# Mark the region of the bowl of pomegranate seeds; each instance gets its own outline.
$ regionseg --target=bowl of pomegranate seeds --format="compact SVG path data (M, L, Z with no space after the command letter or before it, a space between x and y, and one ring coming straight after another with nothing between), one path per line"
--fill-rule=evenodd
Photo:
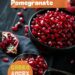
M33 75L43 75L43 74L48 68L47 62L46 61L43 56L35 54L32 54L24 53L19 55L14 59L14 61L12 62L19 61L25 61L31 66L33 71Z
M8 54L17 54L17 50L19 42L18 38L12 33L10 32L2 32L1 34L0 32L1 37L0 44L0 49L1 47L3 51Z
M53 8L51 9L47 9L41 10L37 12L34 14L33 15L30 20L29 23L29 34L31 39L36 46L41 50L43 51L41 52L46 52L48 53L52 51L54 52L55 50L55 52L58 51L65 51L63 50L71 51L69 50L75 47L75 15L71 14L71 13L63 9L57 9Z

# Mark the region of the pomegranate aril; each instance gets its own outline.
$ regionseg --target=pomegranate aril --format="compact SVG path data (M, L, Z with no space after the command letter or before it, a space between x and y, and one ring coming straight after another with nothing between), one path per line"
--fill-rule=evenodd
M39 62L44 62L44 58L41 57L37 60L39 60Z
M25 27L25 33L28 33L29 29L30 28Z
M35 67L35 63L36 62L32 61L27 62L32 66Z
M32 33L35 37L37 34L35 30L32 30Z
M14 31L18 31L18 27L12 26L11 30L12 29Z
M39 31L37 34L40 38L41 34Z
M41 26L44 26L44 20L41 20L40 22Z
M47 69L48 67L48 65L47 64L43 64L44 69Z
M67 36L63 33L61 33L62 37L66 38L65 37Z
M17 22L15 25L15 27L20 28L22 26L21 23L22 22Z
M52 41L49 41L48 44L49 46L53 46Z
M19 17L23 17L23 13L22 12L18 12L17 14Z
M39 69L38 71L38 75L43 75L43 71L44 73L43 69Z
M25 29L24 30L26 38L27 36L28 38L28 33L29 29L28 25L25 25Z
M34 60L33 56L31 59L30 57L28 61L34 61Z
M43 33L46 29L44 26L42 29Z
M40 28L38 24L37 23L34 27L35 30L38 30Z
M47 29L46 31L45 29L45 33L48 34L51 32Z
M70 46L72 46L72 45L71 41L69 41L66 43Z
M43 62L40 62L39 60L37 67L41 68L40 67L42 68L43 66Z
M14 46L17 45L18 42L16 40L13 44Z
M19 20L21 23L25 23L25 21L23 17L20 17Z
M58 23L59 21L59 19L55 19L55 21L53 22Z
M58 41L57 44L61 46L64 44L60 41Z
M43 40L41 38L37 38L39 42L43 43Z
M59 36L59 34L55 33L54 35L57 39Z
M42 35L41 38L43 41L46 41L46 36L44 35Z
M1 60L4 62L9 62L9 58L5 57Z
M50 39L51 37L48 33L47 35L47 39Z

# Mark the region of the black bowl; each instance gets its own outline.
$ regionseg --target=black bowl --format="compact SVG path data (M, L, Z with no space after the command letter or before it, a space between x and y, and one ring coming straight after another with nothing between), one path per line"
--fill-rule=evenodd
M75 46L68 47L64 48L59 48L51 47L42 43L38 41L32 33L31 30L31 23L33 20L33 18L35 18L37 14L43 14L47 12L48 10L51 11L56 11L56 8L53 8L49 9L44 9L40 10L33 14L29 21L29 25L28 23L29 27L29 36L31 40L34 44L39 50L40 51L44 53L51 53L62 52L66 51L64 52L69 52L74 50ZM73 14L63 9L59 9L58 11L62 11L70 15L74 15Z
M65 71L54 69L51 68L49 71L49 69L45 71L43 75L74 75L70 73Z

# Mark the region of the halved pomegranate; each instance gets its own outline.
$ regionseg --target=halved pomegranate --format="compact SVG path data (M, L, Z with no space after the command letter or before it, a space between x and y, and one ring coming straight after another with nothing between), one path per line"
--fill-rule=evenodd
M75 14L75 0L67 0L67 6L66 10L74 14Z
M17 54L17 50L19 42L18 38L12 33L10 32L2 32L2 38L0 43L0 47L8 54Z

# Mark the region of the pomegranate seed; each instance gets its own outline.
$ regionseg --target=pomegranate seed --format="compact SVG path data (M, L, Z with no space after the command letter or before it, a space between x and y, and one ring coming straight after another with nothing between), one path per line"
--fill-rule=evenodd
M39 37L41 34L40 32L37 33Z
M6 57L1 60L4 62L9 62L9 59Z
M45 30L45 33L48 34L51 32L49 30Z
M43 41L46 41L46 36L42 35L41 38Z
M28 33L29 29L28 25L25 25L25 33Z
M63 44L63 43L59 41L56 43L62 46Z
M49 41L48 44L50 46L52 46L53 45L51 41Z
M29 61L29 64L34 67L35 65L34 61Z
M32 33L35 37L36 35L37 34L35 30L32 30Z
M22 12L18 12L17 14L20 18L21 16L22 18L23 14Z
M43 75L43 71L44 70L40 69L39 68L38 75Z
M45 31L47 29L44 27L43 26L42 31Z
M14 46L19 42L15 41L14 44Z
M25 23L25 21L23 17L19 17L21 18L19 19L21 23Z
M39 29L39 25L37 23L34 27L35 30L38 30Z
M18 27L12 26L11 30L12 29L14 31L18 31Z
M18 23L14 26L18 28L22 26L21 23L22 22L16 22Z
M43 66L46 70L48 67L48 65L47 64L43 64Z

